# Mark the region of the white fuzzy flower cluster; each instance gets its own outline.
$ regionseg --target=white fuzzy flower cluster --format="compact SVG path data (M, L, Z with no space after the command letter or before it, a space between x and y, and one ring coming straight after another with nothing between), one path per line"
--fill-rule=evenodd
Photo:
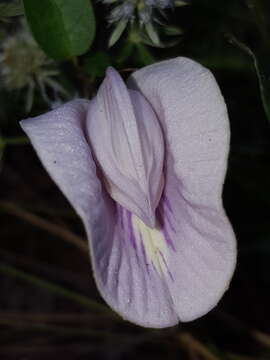
M158 32L154 25L154 23L162 24L162 16L166 18L164 11L166 9L182 6L189 5L189 0L101 0L104 4L113 6L112 7L110 14L107 18L109 23L114 25L114 30L111 35L109 42L109 46L114 45L118 40L126 28L128 24L138 24L140 30L145 30L148 40L148 44L155 46L161 46L161 43L159 39Z
M173 7L175 2L172 0L123 0L113 8L109 17L108 20L111 23L116 23L122 20L127 21L134 21L137 17L139 21L140 25L145 25L153 20L153 10L162 10L166 8Z
M53 78L59 74L59 73L53 60L49 59L36 43L28 31L24 27L21 31L11 36L7 37L2 46L0 54L0 75L2 79L1 83L7 91L15 91L26 90L24 93L26 105L26 111L30 111L33 103L35 91L37 90L40 94L44 101L50 105L50 101L47 95L47 88L52 89L56 93L62 93L62 95L67 95L65 89Z

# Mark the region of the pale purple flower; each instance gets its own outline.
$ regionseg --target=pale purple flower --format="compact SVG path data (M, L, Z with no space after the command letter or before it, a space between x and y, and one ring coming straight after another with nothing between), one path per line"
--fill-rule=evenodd
M110 68L95 98L91 100L75 100L37 118L24 120L21 124L30 139L46 169L73 206L83 221L88 237L94 274L98 288L107 303L124 318L141 326L161 328L174 325L181 321L190 321L203 315L213 308L227 289L235 267L236 255L235 237L222 205L222 189L226 170L229 145L229 124L225 103L214 78L209 71L197 63L186 58L177 58L145 67L132 75L126 85L116 71Z

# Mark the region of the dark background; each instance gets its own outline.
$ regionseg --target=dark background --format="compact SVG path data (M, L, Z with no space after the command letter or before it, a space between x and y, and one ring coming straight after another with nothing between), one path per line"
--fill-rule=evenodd
M228 107L232 132L229 164L224 191L224 203L238 240L238 264L231 286L216 309L197 321L162 330L149 330L124 322L105 307L94 307L96 303L103 304L94 283L87 252L71 243L84 240L85 236L81 222L63 196L42 167L30 144L9 144L2 151L0 186L0 359L58 359L62 356L66 359L170 359L245 360L270 358L270 225L269 220L270 198L270 142L269 121L264 110L257 75L252 58L235 44L234 39L247 45L254 53L266 76L270 67L270 52L269 5L267 1L241 1L193 0L191 5L167 11L168 22L179 26L185 31L180 41L176 46L159 49L147 47L156 61L175 56L188 56L200 62L212 70L220 86ZM140 54L135 52L119 60L125 45L124 40L120 40L113 49L107 50L106 40L111 28L105 27L104 12L105 6L96 2L95 9L98 20L98 31L93 49L125 74L132 68L142 67L148 61ZM24 136L17 123L27 115L24 109L24 91L9 91L1 84L0 95L0 132L6 139ZM83 66L88 57L82 57L77 65L67 62L58 63L62 74L59 81L83 95L92 96L103 76L103 69L97 77L90 76ZM20 19L16 18L0 24L6 37L16 33ZM36 91L31 116L49 110ZM82 295L95 304L86 303L77 295ZM73 238L70 232L81 238Z

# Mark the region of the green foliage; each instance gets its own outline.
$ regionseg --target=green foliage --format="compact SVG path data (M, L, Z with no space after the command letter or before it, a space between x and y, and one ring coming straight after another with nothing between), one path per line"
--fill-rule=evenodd
M83 62L83 68L86 74L95 78L96 77L102 77L105 75L105 71L107 67L111 65L111 59L107 53L103 52L97 52L93 54L86 55Z
M158 35L155 29L151 23L149 23L145 25L145 29L147 34L149 38L153 44L155 46L159 46L160 44L160 40Z
M0 3L0 17L11 17L18 16L23 14L23 8L22 4L20 0L18 0L13 2L7 1Z
M128 22L124 20L121 20L117 25L111 35L109 39L108 46L111 47L117 42L123 33L126 28Z
M46 54L55 59L65 59L80 55L86 52L92 43L95 33L95 19L90 0L44 0L40 1L32 0L24 0L25 13L32 32L36 40Z
M138 60L144 65L149 65L155 62L155 60L154 58L148 50L143 44L138 43L137 45L136 43L137 54Z

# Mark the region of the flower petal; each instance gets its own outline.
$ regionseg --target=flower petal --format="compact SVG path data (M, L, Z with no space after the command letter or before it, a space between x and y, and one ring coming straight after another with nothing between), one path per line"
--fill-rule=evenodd
M87 128L90 143L97 162L105 180L105 185L111 197L123 206L139 216L148 226L155 227L155 210L160 198L163 188L163 167L164 145L162 133L156 116L150 105L138 91L127 91L126 86L117 72L110 67L97 95L93 101L92 110L87 122Z
M84 131L87 108L89 113L88 122L96 116L95 102L74 101L38 118L23 121L22 126L29 136L46 168L82 218L88 235L94 272L98 287L105 300L126 319L143 326L154 327L163 327L175 325L179 319L186 321L202 315L215 305L228 285L235 263L235 242L233 234L222 207L221 194L228 148L228 125L225 106L213 79L205 69L187 59L179 59L159 64L147 73L141 70L135 74L137 82L155 110L159 112L161 125L166 136L166 183L161 201L157 209L158 221L154 229L149 228L141 219L124 207L115 203L106 193L96 174L96 169ZM219 160L212 162L215 168L199 165L206 163L211 143L211 151L219 156ZM204 131L208 135L210 125L217 125L218 130L210 143L205 141ZM193 152L189 145L189 141L199 147ZM194 139L197 130L201 135L196 143ZM204 161L196 161L200 154L205 156ZM194 131L189 131L189 123ZM214 195L210 190L212 185ZM218 142L225 137L225 141Z
M33 119L28 119L21 122L21 126L28 135L44 166L68 199L82 219L88 236L93 269L98 288L108 304L124 318L142 326L155 327L163 327L175 325L179 320L174 310L171 297L167 290L167 284L156 270L158 265L155 261L154 267L146 258L146 252L139 234L135 234L135 227L143 226L141 220L124 208L117 204L108 196L96 174L96 169L84 131L87 111L90 117L95 115L95 111L92 112L92 102L77 100L68 103L48 113ZM147 249L147 254L153 255L152 249Z
M149 244L150 237L147 231L144 233L140 226L146 226L137 216L131 213L120 205L108 201L107 212L103 214L103 218L106 219L107 229L107 235L100 238L94 238L93 245L93 259L97 282L99 289L107 303L125 319L142 326L156 328L160 328L172 326L177 324L179 320L178 316L175 311L173 303L166 280L161 272L158 264L159 260L155 258L154 249L145 249L145 244ZM148 228L150 232L155 230ZM164 248L167 244L162 244Z
M101 185L96 175L96 168L92 157L90 148L86 140L83 129L85 125L86 115L90 102L86 100L74 100L63 105L54 110L35 118L30 118L20 122L21 126L29 137L35 149L45 168L76 210L79 215L83 218L87 215L91 214L91 218L86 220L91 222L90 226L94 227L101 210L101 205L99 205L101 196Z
M159 209L161 222L164 222L162 230L171 241L175 249L174 254L170 255L167 262L174 281L167 282L174 304L175 309L182 321L188 321L203 315L216 305L220 298L227 288L235 268L236 254L235 237L223 209L221 196L227 164L227 159L229 147L229 125L226 107L222 96L214 78L208 70L191 60L184 58L178 58L148 66L134 73L129 81L129 86L140 91L151 104L158 115L164 133L166 154L165 163L165 178L166 186L164 190L165 202L163 197ZM164 206L168 208L163 211Z

